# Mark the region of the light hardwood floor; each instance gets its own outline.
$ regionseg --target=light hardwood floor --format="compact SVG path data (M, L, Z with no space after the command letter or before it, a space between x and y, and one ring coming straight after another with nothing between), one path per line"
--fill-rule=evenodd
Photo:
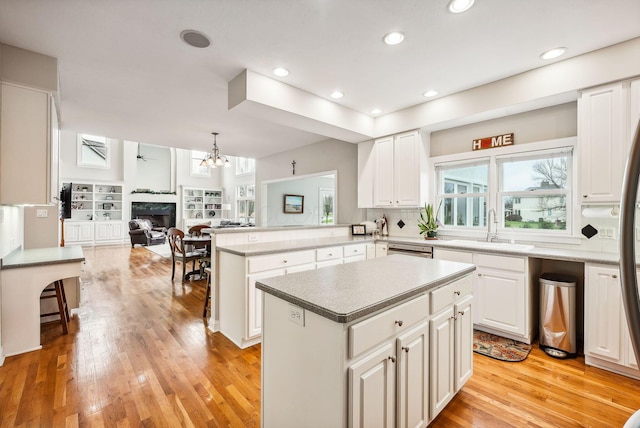
M85 248L86 264L83 272L82 301L79 313L70 323L70 334L62 336L60 324L42 326L43 350L8 358L0 369L0 427L23 426L46 427L52 426L145 427L206 426L257 427L260 423L260 345L241 351L219 333L211 333L201 315L205 281L186 283L170 282L171 262L143 249L124 246ZM556 360L546 356L536 347L523 363L505 363L475 354L473 377L431 426L438 427L620 427L631 413L640 407L640 382L583 365L585 359Z

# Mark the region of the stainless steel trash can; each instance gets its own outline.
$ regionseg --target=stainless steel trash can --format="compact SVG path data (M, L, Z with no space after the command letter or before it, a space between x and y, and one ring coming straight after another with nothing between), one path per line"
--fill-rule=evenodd
M544 273L540 278L540 318L539 341L540 346L548 355L558 358L566 358L575 355L577 351L576 338L576 288L577 278L567 275L552 273Z

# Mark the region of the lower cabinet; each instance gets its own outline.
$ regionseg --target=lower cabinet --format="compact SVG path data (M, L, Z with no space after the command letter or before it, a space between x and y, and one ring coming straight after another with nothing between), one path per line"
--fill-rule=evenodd
M99 222L95 224L95 235L94 237L95 241L122 241L124 237L124 222Z
M631 344L624 307L622 301L619 268L609 265L585 264L585 331L584 338L585 362L591 365L640 379L640 373Z
M122 242L125 236L125 223L121 221L108 221L92 222L88 221L82 222L65 222L64 227L64 236L65 244L101 244L118 242Z
M364 428L375 426L423 427L428 423L428 386L429 382L428 371L429 364L428 345L429 323L425 320L354 364L349 369L350 426Z
M65 243L73 244L78 243L89 243L93 242L94 236L94 227L93 223L87 222L81 222L75 223L64 223L64 237Z
M430 395L430 410L432 419L439 414L472 375L473 347L472 289L471 278L469 277L432 292L431 307L432 316L429 327L430 341L430 378L431 382Z

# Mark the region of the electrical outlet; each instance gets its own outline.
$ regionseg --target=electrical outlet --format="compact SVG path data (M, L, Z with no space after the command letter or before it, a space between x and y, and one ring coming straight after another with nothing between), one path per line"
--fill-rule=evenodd
M289 310L288 317L289 321L304 327L304 318L305 312L304 314L304 309L299 307L295 305L289 304L288 307L288 312Z
M329 235L332 236L336 235L335 234L335 229L330 229L329 231Z
M46 209L37 209L36 212L36 217L39 218L47 218L48 216L48 210Z
M251 242L257 242L258 240L258 236L255 234L249 234L248 237L248 241Z

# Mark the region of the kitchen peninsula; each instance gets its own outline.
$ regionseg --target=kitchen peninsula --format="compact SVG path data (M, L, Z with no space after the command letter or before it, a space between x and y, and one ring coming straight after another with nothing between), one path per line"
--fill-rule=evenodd
M307 426L357 427L376 426L425 426L441 411L472 374L471 275L475 265L398 255L300 272L274 278L259 279L255 286L263 292L262 359L262 419L264 427Z

